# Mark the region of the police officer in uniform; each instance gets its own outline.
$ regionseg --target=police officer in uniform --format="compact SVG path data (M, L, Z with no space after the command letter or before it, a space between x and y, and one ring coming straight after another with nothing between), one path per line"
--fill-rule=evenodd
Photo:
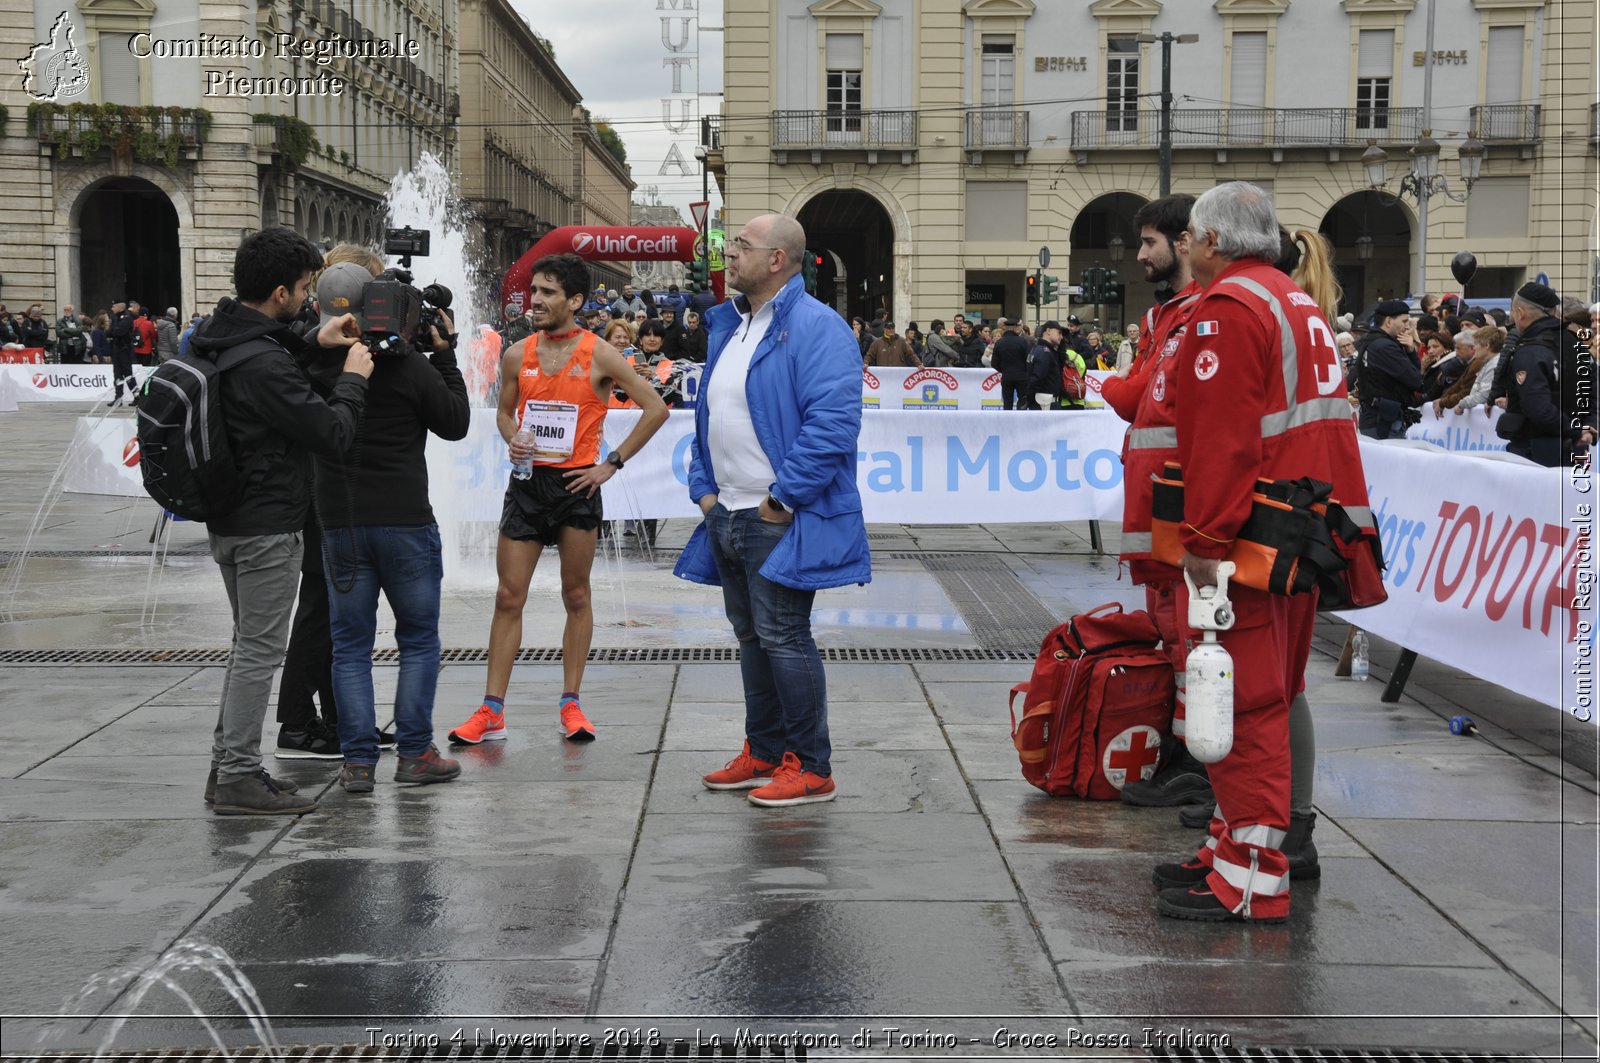
M1379 440L1404 436L1406 410L1416 405L1416 394L1423 384L1415 336L1407 303L1402 300L1386 300L1379 303L1374 314L1374 322L1379 331L1357 357L1357 379L1360 402L1360 433Z
M1547 286L1531 282L1522 286L1512 300L1511 315L1522 339L1513 353L1503 415L1496 430L1507 441L1509 451L1548 467L1560 466L1564 460L1563 445L1568 435L1559 406L1558 359L1562 321L1558 315L1559 296ZM1570 432L1574 443L1592 442L1592 437L1581 425Z

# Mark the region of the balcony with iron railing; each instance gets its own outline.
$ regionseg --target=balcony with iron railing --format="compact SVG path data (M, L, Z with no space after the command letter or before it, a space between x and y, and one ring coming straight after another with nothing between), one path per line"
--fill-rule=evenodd
M1590 111L1589 138L1592 149L1600 154L1600 102L1591 104Z
M1533 144L1539 140L1538 128L1541 109L1539 104L1518 104L1476 105L1470 109L1470 128L1479 138L1487 143L1502 143Z
M94 157L104 150L142 162L175 165L179 159L197 159L212 122L211 112L198 108L127 106L115 104L72 104L36 103L29 106L27 114L28 130L37 138L42 154L54 154L61 159Z
M1411 144L1421 134L1421 107L1379 109L1357 108L1272 108L1174 109L1171 113L1172 140L1174 148L1221 149L1230 147L1299 148L1363 147L1372 139L1382 143ZM1100 111L1075 112L1072 116L1071 146L1075 151L1159 148L1161 111Z
M721 115L710 115L704 117L704 146L708 152L721 152L722 145Z
M792 151L809 151L812 162L820 162L823 152L865 152L869 163L876 162L880 152L899 152L903 163L911 162L917 147L917 112L906 110L828 110L824 111L774 111L772 117L772 147L780 164L787 162L787 154Z
M1029 147L1029 111L991 108L979 108L966 111L964 147L971 156L978 157L985 151L1012 151L1016 156L1015 161L1020 164Z

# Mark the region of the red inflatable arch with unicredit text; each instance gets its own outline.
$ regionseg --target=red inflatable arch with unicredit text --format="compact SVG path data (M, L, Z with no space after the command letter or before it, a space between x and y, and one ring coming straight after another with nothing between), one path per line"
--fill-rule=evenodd
M571 253L589 261L694 261L699 233L686 227L642 227L564 226L553 230L538 241L508 271L502 284L500 307L510 317L522 313L529 303L532 265L545 255Z

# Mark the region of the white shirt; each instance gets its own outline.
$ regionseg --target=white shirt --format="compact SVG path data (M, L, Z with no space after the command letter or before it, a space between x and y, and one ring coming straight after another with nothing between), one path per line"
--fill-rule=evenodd
M753 316L746 313L720 354L703 400L708 404L708 448L720 503L730 511L755 508L767 495L776 477L771 463L760 446L753 427L746 390L751 358L770 327L774 315L770 299Z

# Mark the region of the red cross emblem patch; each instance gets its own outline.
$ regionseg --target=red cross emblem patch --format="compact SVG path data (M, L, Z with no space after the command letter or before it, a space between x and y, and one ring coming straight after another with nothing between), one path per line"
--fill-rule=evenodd
M1156 729L1147 725L1135 725L1119 733L1106 745L1103 755L1103 772L1107 780L1119 790L1128 782L1148 779L1153 776L1160 752L1161 736Z
M1208 380L1214 376L1220 367L1220 358L1213 350L1205 349L1198 354L1194 363L1195 376L1202 381Z

